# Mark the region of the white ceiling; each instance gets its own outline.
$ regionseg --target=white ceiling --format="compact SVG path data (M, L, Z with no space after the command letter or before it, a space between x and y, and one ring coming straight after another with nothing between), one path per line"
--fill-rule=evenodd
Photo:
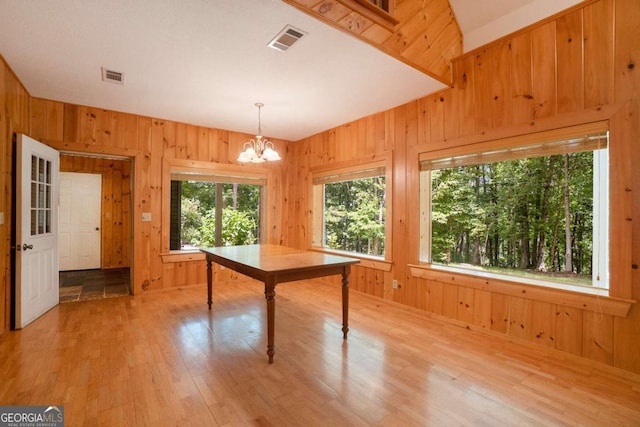
M464 51L469 51L536 22L579 3L584 0L449 0L464 37Z
M443 84L380 52L367 44L316 20L279 0L5 0L0 0L0 52L32 96L253 134L257 131L257 102L263 102L262 131L265 136L295 141L355 119L389 109L445 88ZM501 27L524 26L529 19L540 20L539 11L547 16L565 8L576 0L450 0L465 37L465 49L469 50L469 34L474 42L483 44L498 36L494 23L509 18ZM309 33L284 54L266 46L288 23ZM101 66L125 73L123 86L101 81Z

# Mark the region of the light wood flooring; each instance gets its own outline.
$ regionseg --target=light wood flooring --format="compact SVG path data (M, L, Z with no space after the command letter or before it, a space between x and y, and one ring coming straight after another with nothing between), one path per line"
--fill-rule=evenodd
M206 310L206 286L195 286L146 294L59 305L21 331L12 331L0 336L0 405L64 405L66 426L350 426L537 426L566 425L605 426L640 426L640 376L550 350L519 343L448 324L356 292L351 292L350 329L348 341L342 341L340 288L311 280L277 285L275 361L269 366L266 354L265 305L262 284L252 281L236 281L215 286L213 311Z

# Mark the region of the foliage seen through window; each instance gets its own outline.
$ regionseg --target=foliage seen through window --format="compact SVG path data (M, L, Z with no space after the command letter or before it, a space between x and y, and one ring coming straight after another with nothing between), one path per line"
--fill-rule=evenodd
M598 186L594 187L594 153L607 150L596 150L546 156L516 159L431 170L431 257L434 264L454 265L528 277L586 285L605 280L606 271L597 270L600 264L594 261L594 211L594 204L606 203L606 196L598 197ZM606 220L596 215L595 222ZM597 246L608 242L596 242Z
M385 176L376 176L365 178L335 182L324 184L324 246L328 248L377 256L383 256L385 244L385 214L386 210L385 189Z
M172 186L179 186L179 197L172 195L172 223L176 220L175 215L179 212L180 221L179 226L179 248L172 243L171 249L194 249L200 247L211 247L216 246L216 215L221 211L222 217L221 244L226 246L231 245L242 245L258 243L259 237L260 186L251 184L219 183L204 181L172 181ZM222 193L222 208L217 210L216 199L216 187L221 185ZM172 242L176 241L176 231L172 229ZM179 203L179 210L175 209L175 203Z

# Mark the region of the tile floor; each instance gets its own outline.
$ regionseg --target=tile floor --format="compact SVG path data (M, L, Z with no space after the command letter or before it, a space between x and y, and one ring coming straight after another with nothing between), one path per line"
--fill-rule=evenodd
M59 287L60 302L70 302L129 295L130 293L129 289L130 277L129 268L122 268L120 269L108 269L102 270L98 269L70 271L60 271L60 278Z

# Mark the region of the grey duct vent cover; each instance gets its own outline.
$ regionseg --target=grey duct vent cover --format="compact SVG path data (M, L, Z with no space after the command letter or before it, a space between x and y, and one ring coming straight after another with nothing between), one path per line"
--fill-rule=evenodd
M111 70L107 69L103 67L102 70L102 80L104 81L113 83L118 84L124 84L124 73Z
M283 52L287 50L308 33L291 26L292 25L287 25L273 40L268 43L268 46Z

